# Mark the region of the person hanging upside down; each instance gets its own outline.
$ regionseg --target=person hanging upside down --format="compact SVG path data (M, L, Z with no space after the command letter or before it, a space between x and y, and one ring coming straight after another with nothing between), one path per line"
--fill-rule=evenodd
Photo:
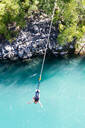
M35 92L35 96L33 97L33 101L36 105L39 101L40 95L40 90L38 88Z
M40 99L40 91L41 90L37 89L36 88L35 95L33 98L32 102L28 102L28 104L35 103L35 104L39 103L41 107L43 107L39 99Z

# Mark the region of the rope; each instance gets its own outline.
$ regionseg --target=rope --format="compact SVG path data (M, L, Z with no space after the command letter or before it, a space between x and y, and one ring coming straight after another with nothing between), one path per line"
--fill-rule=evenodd
M51 32L53 20L54 15L56 7L56 4L57 0L55 0L54 5L53 11L52 15L51 20L49 31L47 42L45 51L42 63L40 74L38 82L38 88L36 89L39 89L41 79L42 75L45 62L46 57L47 49L49 42Z

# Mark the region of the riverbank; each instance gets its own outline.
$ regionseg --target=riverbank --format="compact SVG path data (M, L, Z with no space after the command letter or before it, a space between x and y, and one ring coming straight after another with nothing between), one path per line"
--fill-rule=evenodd
M8 59L13 60L24 59L28 59L32 58L36 56L42 56L44 54L48 37L50 24L50 18L48 18L45 14L42 16L40 16L36 15L35 17L31 17L29 20L28 18L26 26L23 30L22 29L16 39L10 44L8 41L4 40L3 43L1 41L0 46L0 59ZM66 44L62 46L57 42L57 37L59 32L58 25L60 23L56 23L56 24L52 26L52 28L50 38L49 44L47 50L47 54L49 55L62 56L74 54L75 50L75 41Z

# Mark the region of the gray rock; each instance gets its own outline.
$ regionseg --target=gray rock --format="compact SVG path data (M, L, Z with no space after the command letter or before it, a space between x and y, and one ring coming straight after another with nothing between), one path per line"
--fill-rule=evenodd
M45 51L47 41L49 32L50 24L50 19L48 18L43 19L45 20L35 19L30 19L30 23L29 21L26 26L23 30L22 29L15 41L12 42L12 44L9 44L7 41L5 45L0 44L0 58L6 59L17 60L18 58L25 59L30 58L36 55L43 55ZM62 46L61 46L58 44L56 38L57 40L57 31L53 25L52 27L51 34L49 40L49 44L47 48L47 54L48 52L49 51L56 56L61 55L63 55L68 54L68 50L70 54L71 52L69 51L74 51L71 49L74 49L74 44L70 43L72 44L66 44L66 47Z
M3 48L2 49L2 55L9 53L8 52L8 51Z
M23 57L24 53L24 49L20 46L18 49L18 55L21 59Z
M27 59L28 58L27 55L24 54L21 58L23 59Z
M0 59L2 59L2 53L0 51Z
M39 49L39 54L42 55L43 55L45 50L41 49L40 51Z
M39 30L39 29L37 25L34 25L33 27L35 32L37 33Z
M32 53L30 51L30 53L26 55L30 58L32 57Z
M61 46L58 47L59 50L63 50L63 47Z
M57 52L53 51L52 53L56 56L60 55L59 54L59 52Z
M24 50L25 53L29 53L30 51L29 47L26 47Z
M3 48L7 51L9 52L14 48L9 45L7 45Z
M49 42L49 49L52 50L52 46Z
M34 49L35 48L38 46L35 44L32 45Z
M59 47L56 47L55 50L58 51L59 49Z
M15 56L9 59L13 61L18 60L19 57L17 56Z
M63 52L65 51L61 52L60 53L61 57L62 56L67 54L69 52Z
M33 47L32 50L31 50L33 54L36 52L36 48Z
M69 46L70 49L74 49L74 46L72 45Z
M4 59L7 59L8 58L8 54L4 52L2 55L3 60Z

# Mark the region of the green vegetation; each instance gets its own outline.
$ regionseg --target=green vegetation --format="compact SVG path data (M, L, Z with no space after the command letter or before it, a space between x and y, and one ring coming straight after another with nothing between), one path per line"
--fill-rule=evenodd
M0 34L4 35L5 38L10 39L11 37L14 33L14 31L11 31L9 28L10 24L14 25L17 27L15 28L20 28L24 26L25 24L25 17L26 17L30 16L32 11L42 10L50 16L52 13L52 12L54 5L54 1L56 0L0 0ZM61 44L65 44L66 42L70 42L75 38L79 39L84 35L85 31L85 0L57 0L56 13L55 11L54 24L57 21L59 21L59 32L60 30L58 37L58 42ZM15 33L17 32L16 30Z
M27 17L31 11L32 10L37 10L37 6L35 6L39 3L35 0L31 1L32 0L0 0L0 34L4 36L5 38L10 39L13 34L17 32L17 30L13 31L10 31L11 26L15 26L16 28L16 29L24 26L25 24L25 17Z
M74 38L80 39L83 35L85 31L85 25L84 27L85 23L82 21L85 20L84 13L85 15L85 10L84 6L85 4L84 2L83 4L84 0L62 0L60 3L59 0L58 1L58 3L57 4L59 8L56 12L55 19L56 20L58 20L62 22L59 25L60 35L59 33L58 39L59 43L64 44L62 43L71 42L73 39Z

